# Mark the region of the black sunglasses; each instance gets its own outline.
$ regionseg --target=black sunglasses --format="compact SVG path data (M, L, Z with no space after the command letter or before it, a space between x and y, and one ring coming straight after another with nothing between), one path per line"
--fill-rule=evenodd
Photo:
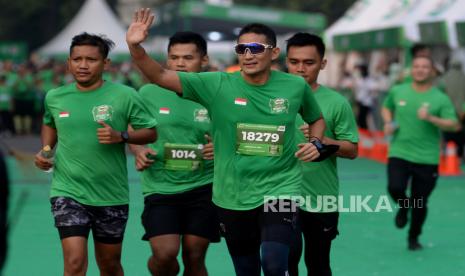
M254 42L250 43L242 43L234 45L235 53L239 55L243 55L246 53L247 49L251 52L249 53L255 55L260 54L264 53L266 49L271 49L275 47L274 46L255 42Z

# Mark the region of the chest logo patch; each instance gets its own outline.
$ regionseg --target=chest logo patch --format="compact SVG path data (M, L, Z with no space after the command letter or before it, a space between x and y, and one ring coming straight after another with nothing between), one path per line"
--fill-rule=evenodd
M113 111L113 107L109 105L99 105L101 106L97 106L93 107L92 112L94 120L94 121L98 122L99 121L112 121Z
M399 106L406 106L407 104L408 103L404 100L400 100L398 103Z
M210 122L210 118L209 118L207 109L195 109L194 112L194 121L199 122Z
M288 99L281 98L277 98L275 99L270 99L269 104L271 112L271 113L275 114L288 113L289 109L289 103Z

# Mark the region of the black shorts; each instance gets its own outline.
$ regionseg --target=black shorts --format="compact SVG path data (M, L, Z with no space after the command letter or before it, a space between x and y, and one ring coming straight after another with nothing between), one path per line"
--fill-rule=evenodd
M183 235L187 234L202 237L208 239L212 242L220 242L219 225L214 206L212 202L212 185L208 184L183 193L175 194L153 194L145 197L144 204L144 210L142 216L142 223L145 229L145 233L142 239L147 240L155 236L170 234L176 234Z
M284 212L275 212L268 210L268 212L264 212L264 205L253 209L243 211L231 210L217 207L220 224L221 232L227 243L231 255L249 255L254 254L262 242L267 241L272 241L290 245L297 231L298 208Z
M59 231L60 239L76 236L88 237L90 230L92 230L94 240L101 243L112 244L117 244L123 242L124 233L128 217L129 205L105 206L91 206L82 204L70 198L64 197L53 197L51 200L51 209L55 221L55 225Z
M339 233L338 231L338 227L339 213L337 212L322 213L314 212L309 212L300 210L299 217L299 221L302 232L304 232L310 236L320 239L328 240L330 241L336 238Z

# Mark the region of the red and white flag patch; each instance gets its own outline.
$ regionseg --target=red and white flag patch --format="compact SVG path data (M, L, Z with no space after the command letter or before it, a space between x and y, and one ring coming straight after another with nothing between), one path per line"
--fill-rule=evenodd
M234 102L236 105L240 105L245 106L247 105L247 99L241 98L236 98Z
M170 109L165 107L163 107L159 109L159 113L162 114L170 114Z
M59 113L59 118L68 118L70 115L70 113L66 111L63 111Z

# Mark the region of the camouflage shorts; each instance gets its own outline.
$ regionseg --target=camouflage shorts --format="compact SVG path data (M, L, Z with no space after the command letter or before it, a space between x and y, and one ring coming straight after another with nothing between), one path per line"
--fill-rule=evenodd
M55 197L51 199L51 208L54 218L56 227L58 228L61 239L73 236L83 236L87 238L91 229L95 241L105 243L118 243L122 242L126 225L128 218L128 205L108 206L91 206L82 204L68 197Z

